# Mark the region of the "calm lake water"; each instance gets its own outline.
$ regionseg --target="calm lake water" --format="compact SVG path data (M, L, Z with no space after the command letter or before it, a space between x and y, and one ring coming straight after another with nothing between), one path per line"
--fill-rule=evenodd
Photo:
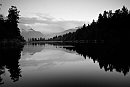
M22 47L18 49L13 48L7 49L3 48L0 50L1 54L0 52L1 57L6 58L1 62L0 71L0 87L63 87L61 86L68 87L77 86L82 87L93 86L98 87L96 86L105 87L130 87L130 72L129 74L130 67L129 63L123 63L117 60L111 60L111 58L101 60L101 58L106 57L114 57L116 56L111 53L107 55L106 53L109 53L108 49L107 52L101 50L101 56L98 54L100 54L96 47L90 48L86 46L78 44L48 44L42 43L44 44L29 44L25 45L22 49ZM110 51L110 52L114 52L112 51L114 50ZM112 54L113 56L109 55Z

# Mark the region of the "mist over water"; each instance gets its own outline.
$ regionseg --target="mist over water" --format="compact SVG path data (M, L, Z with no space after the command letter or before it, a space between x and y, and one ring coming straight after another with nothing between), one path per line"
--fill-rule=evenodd
M114 49L112 45L108 47L108 46L101 44L89 44L81 43L83 44L73 43L48 43L50 44L44 43L32 43L24 45L24 47L20 47L4 48L0 49L0 55L2 59L0 65L0 79L1 87L20 87L18 86L25 87L57 87L64 87L77 86L82 87L91 86L98 87L96 86L105 87L125 87L130 86L130 74L129 72L130 68L130 64L126 61L128 61L125 54L123 59L123 53L121 54L119 50L119 46L113 46L115 47Z

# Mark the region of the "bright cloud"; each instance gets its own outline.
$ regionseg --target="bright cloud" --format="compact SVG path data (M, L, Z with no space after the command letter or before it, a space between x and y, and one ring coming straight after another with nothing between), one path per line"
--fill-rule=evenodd
M24 27L32 28L37 31L39 31L45 33L54 33L61 32L68 29L74 28L80 26L82 26L84 22L80 21L71 21L60 19L56 19L51 16L50 16L46 14L36 13L36 14L31 17L32 16L28 17L21 17L20 21L20 25L24 25L19 27L22 28L26 28Z

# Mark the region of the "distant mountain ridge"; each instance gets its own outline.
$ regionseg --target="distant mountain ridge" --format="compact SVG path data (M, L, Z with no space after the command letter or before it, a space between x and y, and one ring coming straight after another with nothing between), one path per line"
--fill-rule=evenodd
M70 33L75 32L76 32L77 29L69 29L67 30L66 30L62 32L49 34L45 34L45 38L48 39L49 38L53 38L54 36L58 36L66 34L70 32Z
M44 39L44 35L40 32L38 31L36 31L32 29L24 30L26 29L21 29L21 34L24 38L26 41L30 38L38 38L43 37Z
M62 32L57 33L45 34L39 31L36 31L31 28L29 29L21 29L21 34L27 42L29 38L40 38L41 37L46 39L51 38L55 36L63 35L70 32L73 33L71 32L76 32L77 29L69 29Z

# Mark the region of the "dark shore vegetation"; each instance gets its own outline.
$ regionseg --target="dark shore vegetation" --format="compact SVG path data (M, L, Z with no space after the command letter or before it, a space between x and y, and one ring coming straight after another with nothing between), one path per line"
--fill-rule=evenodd
M96 22L94 19L92 23L87 25L85 24L81 27L79 29L78 28L76 32L64 34L65 35L56 36L47 40L46 40L43 38L31 38L30 37L29 42L34 41L55 41L68 42L66 41L71 42L90 42L90 43L95 41L96 42L103 42L103 41L107 43L116 43L114 44L121 43L128 43L130 39L130 31L129 27L130 29L129 23L130 25L130 12L124 5L122 9L119 9L114 12L111 11L113 10L105 11L104 10L103 14L99 14L98 19Z
M42 43L43 42L50 42L47 44L57 45L55 46L64 45L69 45L73 47L68 47L66 46L63 48L71 51L75 51L79 54L85 58L89 58L93 60L94 62L98 62L100 68L105 70L106 72L108 71L112 72L115 71L125 74L123 75L127 75L130 70L129 54L130 44L130 12L124 5L122 9L119 9L114 12L111 11L113 10L105 11L104 10L103 14L99 14L98 19L96 22L94 19L92 23L87 25L85 24L76 31L77 32L69 33L60 36L56 36L47 40L46 40L43 38L38 39L34 38L30 38L29 41L30 42L35 45L37 45L36 41L37 42L39 42L38 44ZM36 43L33 43L34 42Z
M103 14L99 14L98 19L96 22L94 19L92 23L87 25L85 24L81 27L75 32L72 33L68 33L60 36L56 36L47 40L44 38L31 38L28 40L29 44L37 45L48 43L54 45L70 45L73 47L64 47L64 49L76 51L79 54L85 58L87 57L91 59L95 62L96 61L98 62L101 69L103 68L105 71L109 71L111 72L115 70L124 74L125 75L129 72L130 68L129 57L130 41L130 12L124 5L123 8L119 9L114 12L111 11L113 10L108 11L104 11ZM19 43L21 44L21 43L25 42L23 37L20 35L20 31L18 27L19 13L19 12L15 6L13 6L9 9L9 13L6 20L1 14L0 17L0 49L1 47L0 52L1 52L0 57L3 61L1 62L0 69L0 75L4 73L5 67L6 66L12 74L15 73L16 78L11 77L15 80L14 81L18 80L18 79L20 75L18 74L20 71L18 63L19 57L20 59L20 52L22 51L23 45L20 46ZM16 64L12 64L13 62L7 62L5 61L9 59L10 61L15 61ZM12 71L14 67L17 69L16 73ZM0 83L1 85L2 80L0 76ZM12 58L10 59L7 57L14 57L14 59ZM18 59L15 59L16 56Z
M94 19L92 23L87 25L85 24L75 32L66 34L62 36L57 36L50 39L48 40L61 41L80 41L95 40L99 41L103 40L108 42L112 41L112 43L129 42L130 38L130 31L129 27L130 29L129 23L130 25L130 11L128 11L128 9L124 6L122 7L124 8L116 10L113 14L112 10L108 11L104 11L104 13L103 14L99 14L99 16L97 21L96 22Z
M11 79L15 82L16 81L18 81L21 76L21 70L19 66L20 66L19 64L19 60L21 57L21 52L23 48L24 45L23 45L25 42L24 38L20 35L20 29L18 28L19 12L16 7L17 6L11 6L11 9L10 7L8 11L8 15L9 16L5 17L1 14L0 15L0 85L5 83L4 82L2 77L3 73L4 75L6 71L7 68L7 70L10 74Z
M19 43L24 42L24 38L20 35L20 29L18 27L19 13L20 11L17 10L16 6L11 6L11 9L10 7L8 11L8 15L9 16L5 17L1 14L0 15L0 44L8 44L6 43L10 44L14 43L18 44Z

